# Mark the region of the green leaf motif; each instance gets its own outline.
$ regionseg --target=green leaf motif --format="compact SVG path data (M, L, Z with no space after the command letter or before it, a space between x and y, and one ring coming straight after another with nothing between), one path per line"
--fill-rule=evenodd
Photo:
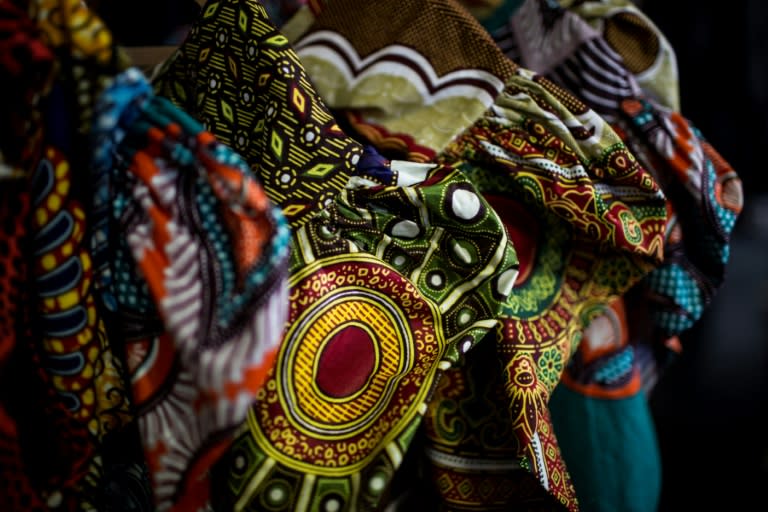
M234 113L232 108L227 102L222 100L220 105L221 105L222 114L227 121L231 124L234 124Z

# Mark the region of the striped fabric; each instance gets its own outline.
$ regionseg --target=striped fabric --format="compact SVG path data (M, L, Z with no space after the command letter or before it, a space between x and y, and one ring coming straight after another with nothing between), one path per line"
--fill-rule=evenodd
M284 217L271 203L245 162L167 100L153 96L143 76L133 68L119 76L101 100L97 139L112 148L112 223L135 263L133 281L145 280L147 288L121 288L124 277L116 276L113 292L127 328L127 355L143 442L154 485L154 497L158 510L197 510L207 505L210 487L204 483L210 468L228 447L231 433L242 421L273 364L287 310L287 271L289 231ZM153 309L141 312L136 305L153 303ZM153 330L155 313L163 327ZM144 290L150 297L133 297Z

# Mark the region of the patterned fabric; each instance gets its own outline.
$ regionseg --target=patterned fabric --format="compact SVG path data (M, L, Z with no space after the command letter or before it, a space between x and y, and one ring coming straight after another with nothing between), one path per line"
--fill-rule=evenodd
M249 406L273 362L287 311L286 279L289 234L286 221L271 204L243 160L164 98L154 97L142 74L130 68L100 100L97 134L105 156L112 154L113 221L126 247L118 254L131 253L136 266L134 276L115 271L114 292L127 334L127 355L145 451L153 479L155 499L159 510L199 510L209 500L208 469L229 446L229 433L244 420ZM156 313L160 318L163 328L146 320ZM145 281L146 288L126 286L125 282ZM141 297L148 287L149 297Z
M92 93L98 91L116 65L115 49L103 26L80 1L62 1L58 2L38 1L28 3L30 18L57 62L55 82L49 92L35 99L35 83L29 92L37 103L27 104L40 111L30 117L32 124L23 127L32 137L29 148L20 154L31 157L32 182L28 186L30 209L28 219L29 252L25 256L32 282L24 285L34 291L27 301L32 310L18 330L30 344L21 355L25 379L29 384L31 405L20 417L19 432L29 451L38 495L48 506L71 510L99 508L103 497L104 453L114 443L120 444L130 434L126 427L131 420L130 401L124 384L121 363L114 356L107 337L107 331L94 294L91 260L87 244L88 223L86 219L87 189L85 176L76 172L87 158L88 146L80 128L85 124ZM58 433L53 439L43 425ZM22 495L19 504L30 500Z
M391 162L372 151L365 152L335 125L303 140L286 139L285 144L313 142L314 155L327 155L327 171L338 170L348 189L327 190L323 200L308 204L294 223L288 322L274 368L226 460L216 470L216 508L303 510L323 507L366 511L382 500L424 413L429 394L438 372L444 370L495 326L500 304L514 282L516 259L499 219L456 168L408 162ZM234 19L255 20L238 27L253 55L260 55L274 69L274 41L281 41L281 53L296 58L256 2L212 2L206 7L207 17L190 39L209 37L213 27L229 27ZM266 192L285 208L290 209L296 187L314 187L317 182L302 161L286 160L275 170L269 146L250 145L246 154L253 169L264 169ZM281 125L303 125L304 113L294 108L293 89L267 88L269 75L261 75L267 83L256 90L251 110L259 112L269 105L282 114ZM161 75L158 89L182 106L186 104ZM189 77L209 72L195 59L189 61ZM245 53L233 54L232 69L240 69L249 62ZM261 134L261 126L243 126L244 141ZM226 137L231 129L225 122L212 125L214 135ZM326 112L318 97L310 97L313 112ZM199 105L186 106L193 114L204 115ZM247 115L239 104L232 117ZM345 151L325 151L329 144ZM246 18L232 17L237 8ZM300 67L294 67L295 75L304 77Z
M74 109L76 119L71 120L77 134L83 139L78 141L86 147L94 105L100 93L111 81L113 75L126 67L128 63L127 57L114 40L111 33L93 11L89 10L84 2L77 0L30 0L28 3L31 17L37 24L44 42L54 51L62 73L58 78L68 90L76 90L77 94L72 98L78 108Z
M600 34L607 45L621 57L625 69L631 73L644 91L656 102L674 111L679 111L681 107L676 54L669 41L648 16L643 13L632 0L559 0L559 4L569 11L578 15Z
M641 143L630 139L649 140L650 150L646 153L651 167L666 174L659 180L665 184L665 191L670 200L669 208L673 213L665 246L665 264L649 276L646 283L652 309L651 317L663 339L683 333L698 321L723 283L730 252L730 238L743 205L742 183L735 171L711 145L696 127L680 114L657 107L645 100L623 102L629 126L635 132L628 138L632 147L640 147Z
M532 472L530 460L519 455L526 450L520 443L514 424L516 420L502 404L510 403L505 387L505 367L493 343L483 343L469 353L463 366L446 372L439 382L425 419L427 474L438 494L438 498L431 498L429 510L490 511L523 510L530 511L547 511L564 510L563 506L554 495L561 500L574 495L568 474L559 455L559 449L548 419L546 408L542 407L539 422L539 430L534 438L536 456L540 460L547 459L546 477L542 480ZM547 359L551 366L546 371L556 372L562 369L563 363L557 356ZM522 383L530 375L520 373ZM415 486L419 493L427 486ZM435 501L443 506L434 507Z
M532 471L548 491L571 510L577 508L574 492L560 457L547 409L548 400L587 323L582 317L590 305L601 304L626 291L660 262L665 221L664 199L657 185L600 117L546 79L521 69L509 83L492 111L459 138L439 157L440 161L467 160L463 169L500 215L516 247L520 247L520 274L515 292L509 298L502 313L503 325L496 351L502 365L505 402L512 415L511 427L517 438L519 463ZM439 436L432 438L434 448L444 454L458 454L452 444ZM434 419L444 413L439 407L431 413ZM473 504L475 508L483 507L481 499Z
M520 236L520 259L531 258L522 274L501 315L504 323L498 350L504 369L502 410L509 409L516 438L515 459L504 463L530 469L546 490L562 502L575 509L575 494L562 464L545 405L583 329L580 314L589 303L602 303L630 288L660 261L666 216L663 197L651 175L643 169L601 117L553 83L519 69L491 51L484 55L496 66L513 66L502 96L491 111L445 149L438 161L457 164L487 197L491 205L499 212L511 236ZM354 130L383 150L392 149L391 140L398 136L412 159L419 146L429 147L419 124L411 123L396 134L380 128L381 137L371 136L371 130L362 130L359 112L328 102L349 120ZM488 485L502 490L505 484L482 478L464 486L462 498L456 502L438 475L437 485L449 507L483 508L486 502L479 490ZM331 28L346 39L345 45L355 48L381 48L373 42L372 17L360 17L353 28L338 20ZM431 438L429 446L440 455L441 471L462 452L438 436ZM346 81L329 81L330 92L320 88L324 96L332 98L347 88ZM297 43L298 54L304 58L304 42L326 27L316 24ZM466 120L455 117L445 122L445 131L466 129ZM377 111L385 112L395 100L383 95L377 98ZM440 415L438 395L431 403L428 422ZM456 39L439 35L443 47ZM509 496L504 506L514 506L516 498ZM436 52L445 62L451 58ZM411 45L424 54L423 46ZM324 59L330 53L317 51ZM471 419L482 423L482 415ZM419 6L426 11L432 3Z
M663 468L653 421L646 396L642 393L609 399L586 395L572 390L567 386L560 386L554 393L550 402L553 420L564 457L578 493L581 512L610 512L618 510L630 512L655 512L659 510ZM574 428L563 428L570 424Z
M583 98L615 127L632 151L655 176L664 189L669 201L670 219L665 240L665 264L649 276L645 283L650 291L640 300L650 303L652 317L658 332L648 336L666 338L680 333L693 325L722 283L728 252L729 237L742 206L741 182L734 171L691 123L679 113L668 109L646 98L642 87L620 57L601 36L575 14L536 0L525 2L505 30L495 34L508 55L535 69L545 70L554 80Z
M53 76L53 54L39 39L39 33L27 14L6 1L0 5L0 78L7 88L0 104L0 215L2 222L0 237L0 480L0 508L4 510L46 510L49 492L55 505L61 483L57 462L72 463L79 454L77 444L64 454L58 441L40 443L49 436L38 437L40 424L48 426L53 416L49 414L57 401L52 389L44 389L46 373L35 371L31 363L34 348L31 343L30 320L28 229L27 221L31 205L28 178L31 174L42 143L43 122L37 99L48 94ZM72 471L76 464L70 464L70 481L77 481L80 473ZM61 408L56 411L67 417L67 411ZM63 435L63 442L72 440ZM24 393L15 393L19 389L24 389Z
M372 510L381 504L419 426L437 377L494 328L502 299L512 290L517 261L497 216L461 173L451 167L382 160L369 150L356 181L314 220L297 231L291 274L290 314L276 365L249 416L249 420L222 469L222 490L216 495L230 498L216 505L221 509L318 510Z
M281 207L292 228L299 227L336 195L345 185L361 153L360 146L345 136L316 93L291 45L268 18L263 7L254 0L210 0L186 40L153 81L156 91L171 100L198 120L223 143L239 152L265 185L269 198Z
M604 304L596 304L584 310L582 321L585 327L580 343L560 381L567 387L582 394L605 399L616 399L630 397L639 394L642 384L640 371L635 362L635 347L630 342L630 328L624 296Z
M381 142L401 139L409 154L402 154L410 159L428 160L447 145L450 140L477 119L492 103L516 68L513 63L505 59L482 26L457 3L447 0L428 0L407 3L341 0L333 0L322 5L313 23L295 42L297 52L327 105L352 117L357 133L363 133L380 149L387 148ZM416 139L418 147L412 147L411 139Z
M556 388L550 401L550 410L562 451L577 492L581 511L607 511L619 509L637 512L653 512L657 510L661 488L661 461L652 418L645 394L641 387L644 383L637 352L640 347L630 343L630 332L635 330L637 323L646 321L636 310L627 313L623 297L608 303L588 308L583 316L586 326L580 345L563 374L561 385Z
M676 76L673 55L662 37L631 8L615 8L624 2L582 2L566 11L545 1L526 1L504 29L494 34L507 54L571 90L612 123L629 148L654 175L667 196L668 223L664 235L664 261L625 297L626 312L623 304L597 305L585 317L585 336L566 369L551 409L561 444L584 511L614 510L618 508L651 512L657 508L661 467L650 413L644 394L656 383L660 361L637 355L652 350L657 353L697 321L722 283L729 250L729 238L742 204L741 182L734 172L684 116L652 99L659 96L666 105L677 103L676 81L658 81L655 88L645 80L656 76L655 72L643 75L643 65L669 76ZM591 18L597 30L575 12ZM628 444L640 448L629 452Z

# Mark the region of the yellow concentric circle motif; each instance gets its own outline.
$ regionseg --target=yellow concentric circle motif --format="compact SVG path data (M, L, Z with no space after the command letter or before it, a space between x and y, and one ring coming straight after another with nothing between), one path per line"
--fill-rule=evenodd
M404 369L410 369L414 350L408 329L408 320L391 298L380 293L352 286L341 288L312 305L288 331L284 339L285 356L278 361L277 370L280 376L278 395L285 409L292 412L296 427L308 434L323 438L332 438L341 435L353 435L368 427L380 414L390 400ZM321 391L316 382L322 349L341 328L359 326L372 336L376 362L366 385L345 398L332 398Z
M249 415L249 426L255 442L266 454L289 467L322 475L343 476L358 470L399 437L423 407L446 343L440 336L439 314L435 305L427 299L404 277L379 259L358 253L330 258L315 263L292 277L288 325L273 373L260 393Z

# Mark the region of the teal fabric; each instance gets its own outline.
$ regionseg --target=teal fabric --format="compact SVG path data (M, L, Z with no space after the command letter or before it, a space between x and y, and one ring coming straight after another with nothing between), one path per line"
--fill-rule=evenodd
M552 420L565 462L573 481L579 502L581 512L657 512L661 488L661 463L656 435L646 397L641 393L625 399L602 399L590 397L574 392L562 384L557 387L550 400Z
M523 4L523 0L506 0L487 18L479 20L485 29L490 33L492 33L508 23L519 7Z

